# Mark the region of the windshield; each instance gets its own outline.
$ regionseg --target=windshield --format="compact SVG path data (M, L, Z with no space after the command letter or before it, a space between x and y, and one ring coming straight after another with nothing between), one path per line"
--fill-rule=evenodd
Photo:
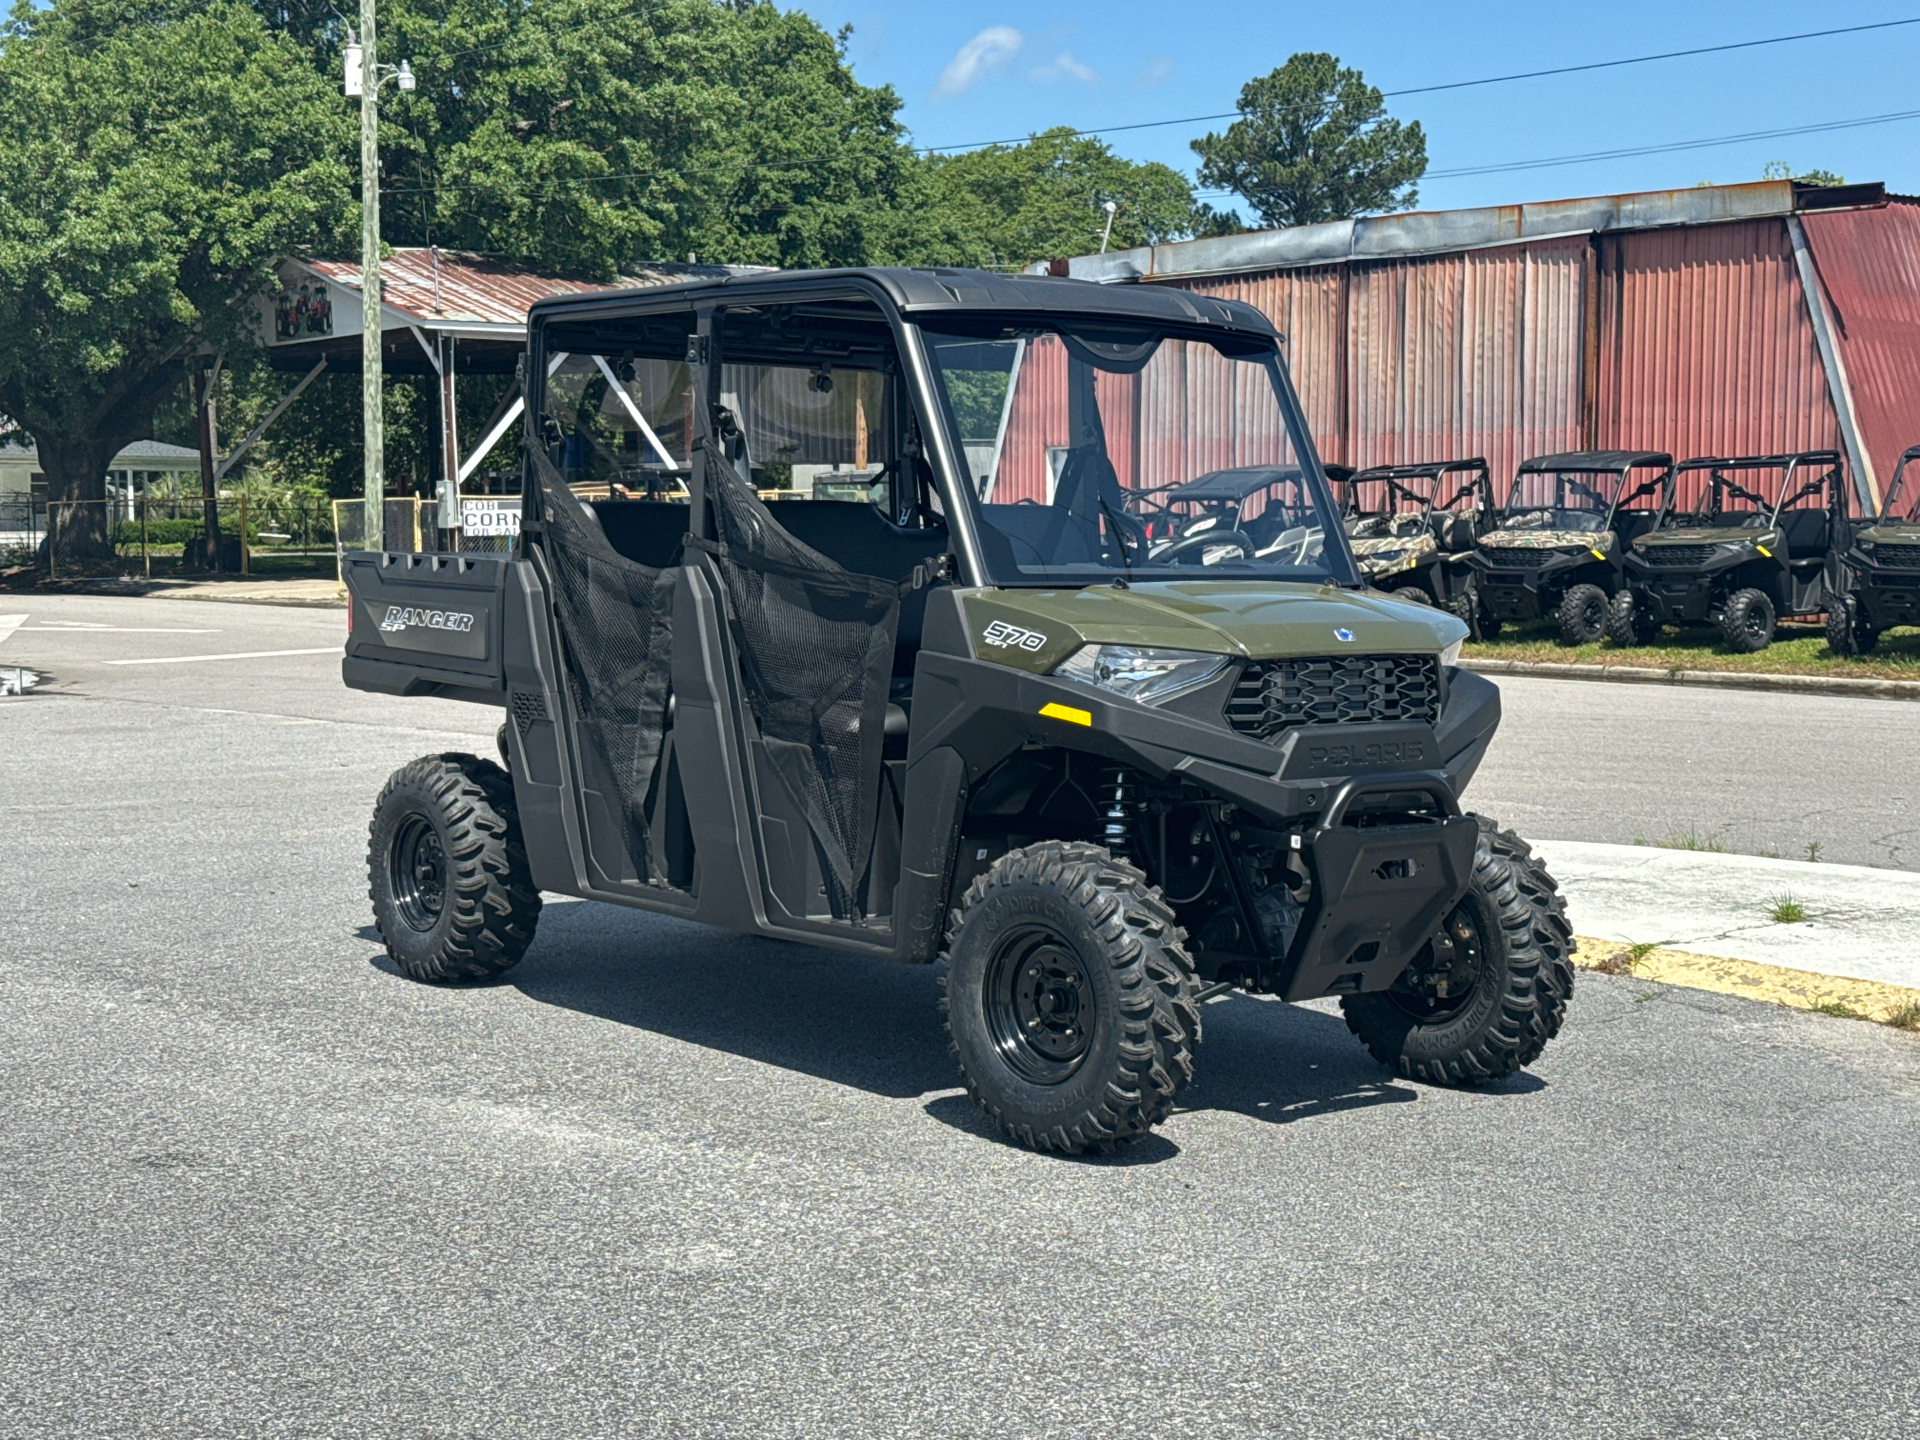
M1920 466L1910 459L1903 459L1885 498L1880 519L1887 522L1902 524L1920 524Z
M1129 329L987 328L925 330L928 351L965 459L982 551L996 584L1088 584L1113 579L1247 578L1314 581L1355 579L1333 505L1273 348L1240 339L1241 354L1213 343Z
M1554 471L1550 472L1522 472L1510 482L1498 519L1501 530L1532 529L1596 532L1606 528L1613 507L1622 490L1622 475L1617 472Z

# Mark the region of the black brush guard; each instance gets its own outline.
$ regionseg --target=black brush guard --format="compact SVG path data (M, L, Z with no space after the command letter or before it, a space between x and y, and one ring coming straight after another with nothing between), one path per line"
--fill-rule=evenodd
M1320 824L1302 837L1302 848L1313 882L1312 896L1287 958L1281 993L1288 1001L1389 989L1465 893L1472 877L1479 822L1463 815L1445 778L1429 771L1374 775L1347 782L1337 793ZM1420 796L1432 801L1438 815L1411 823L1364 826L1347 823L1356 801L1376 795Z

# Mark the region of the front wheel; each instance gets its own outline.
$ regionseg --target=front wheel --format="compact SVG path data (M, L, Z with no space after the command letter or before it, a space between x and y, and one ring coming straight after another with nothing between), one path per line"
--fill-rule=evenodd
M1825 622L1826 640L1830 651L1836 656L1853 656L1870 653L1877 643L1880 632L1861 616L1857 602L1850 596L1836 596L1829 601Z
M1609 601L1606 592L1596 585L1582 582L1569 588L1555 614L1562 643L1571 646L1594 643L1601 639L1607 624Z
M1560 1028L1572 992L1571 929L1553 881L1522 840L1481 817L1474 871L1467 892L1391 990L1342 998L1345 1022L1376 1059L1404 1077L1436 1084L1467 1086L1496 1082L1536 1060Z
M1197 983L1184 934L1162 896L1136 867L1089 843L1047 842L1011 851L975 880L953 917L941 966L942 1002L952 1052L970 1093L1002 1135L1035 1150L1104 1152L1139 1137L1168 1115L1181 1088L1190 1080L1200 1031Z
M1763 590L1747 588L1735 592L1729 599L1721 615L1721 626L1724 643L1734 653L1754 653L1766 649L1774 636L1776 617L1773 603Z
M371 825L368 862L371 898L376 927L394 964L414 979L438 983L486 981L516 965L530 943L541 907L515 814L511 779L498 765L471 755L449 753L413 760L392 775L377 801Z

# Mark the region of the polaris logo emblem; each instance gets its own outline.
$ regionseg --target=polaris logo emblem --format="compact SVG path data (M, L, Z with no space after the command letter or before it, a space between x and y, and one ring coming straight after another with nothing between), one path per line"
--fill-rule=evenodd
M393 633L416 627L462 633L470 632L476 618L473 613L425 609L390 604L377 627L383 632Z
M1038 651L1045 645L1047 637L1042 634L997 620L990 623L983 632L982 641L986 645L998 648L1018 648L1031 652Z
M1336 640L1345 643L1352 642L1355 638L1354 633L1351 629L1344 627L1336 627L1333 632Z

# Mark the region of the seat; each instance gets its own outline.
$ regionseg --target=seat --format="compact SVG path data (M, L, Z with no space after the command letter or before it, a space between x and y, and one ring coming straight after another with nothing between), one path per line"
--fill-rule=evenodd
M1810 560L1824 558L1829 545L1831 528L1829 516L1825 510L1796 509L1783 512L1779 518L1783 537L1791 560Z

